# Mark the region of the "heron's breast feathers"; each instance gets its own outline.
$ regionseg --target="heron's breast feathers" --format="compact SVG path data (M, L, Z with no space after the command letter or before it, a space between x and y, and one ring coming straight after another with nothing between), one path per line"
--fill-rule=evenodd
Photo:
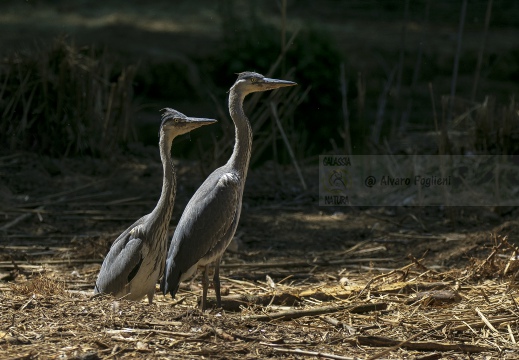
M129 236L129 241L136 239L138 239L143 242L140 248L141 256L143 259L147 256L150 250L149 244L146 240L146 236L145 227L141 224L135 227L130 231Z
M217 186L222 186L226 187L233 186L239 186L241 182L241 181L238 175L234 173L230 172L223 174L218 181Z
M132 238L140 238L142 232L143 226L141 225L137 225L131 229L129 233L131 239Z

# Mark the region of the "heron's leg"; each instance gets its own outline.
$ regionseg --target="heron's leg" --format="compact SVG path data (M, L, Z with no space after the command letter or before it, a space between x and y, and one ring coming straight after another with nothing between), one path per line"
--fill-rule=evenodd
M152 304L155 291L155 288L153 288L147 295L148 301L150 306Z
M200 307L202 311L204 311L206 306L207 293L208 289L209 280L208 275L208 265L206 265L203 269L203 274L202 281L203 289L201 302Z
M216 260L215 265L213 280L213 284L214 286L217 303L217 308L221 308L221 300L220 285L219 272L220 258Z

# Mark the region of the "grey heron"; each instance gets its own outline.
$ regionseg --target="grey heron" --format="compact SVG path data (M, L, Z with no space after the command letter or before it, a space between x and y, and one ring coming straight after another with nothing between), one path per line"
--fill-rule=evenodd
M173 298L179 288L179 283L193 276L198 268L202 268L203 274L202 283L203 289L200 307L205 310L209 280L208 275L208 268L211 263L215 263L213 281L218 307L221 307L221 301L219 271L220 259L234 236L241 213L243 192L249 164L253 136L251 127L243 109L243 102L246 95L255 92L271 90L283 87L297 85L294 82L268 78L260 74L252 72L244 72L239 74L237 80L230 89L228 104L230 114L235 126L235 142L232 155L226 164L212 172L198 189L188 203L180 219L173 236L166 261L166 267L161 283L161 289L165 295L169 292Z
M176 176L171 157L171 148L174 138L202 126L215 123L217 120L209 119L188 117L174 109L166 108L163 113L159 134L159 141L160 155L163 167L163 180L161 194L157 204L152 212L142 217L122 233L113 243L103 262L95 286L94 293L108 293L114 296L136 301L140 300L146 296L151 305L155 291L155 286L164 268L167 245L167 232L172 213L176 191Z

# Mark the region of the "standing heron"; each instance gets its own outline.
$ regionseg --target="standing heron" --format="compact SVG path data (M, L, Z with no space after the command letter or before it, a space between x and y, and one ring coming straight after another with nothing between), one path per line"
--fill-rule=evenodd
M164 264L167 247L167 232L173 209L176 191L176 176L171 157L171 148L174 138L202 126L215 123L217 120L210 119L186 117L183 113L167 108L163 112L159 135L160 156L163 166L163 181L161 194L158 202L153 211L138 220L121 234L114 242L104 260L95 285L94 293L108 293L114 296L136 301L141 300L146 294L150 304L152 303L156 284L164 269Z
M170 293L174 297L178 289L179 283L193 276L199 267L203 269L201 310L205 309L209 281L208 276L208 268L211 263L215 263L213 282L217 301L217 306L221 308L221 301L219 271L220 259L234 236L241 213L243 192L251 153L252 137L252 132L250 124L243 110L243 102L246 95L255 92L272 90L277 88L296 85L294 82L267 78L257 73L251 72L244 72L239 74L229 93L229 111L235 126L235 143L232 155L226 164L212 172L195 193L187 205L180 219L173 236L166 261L166 267L161 283L161 289L164 294Z

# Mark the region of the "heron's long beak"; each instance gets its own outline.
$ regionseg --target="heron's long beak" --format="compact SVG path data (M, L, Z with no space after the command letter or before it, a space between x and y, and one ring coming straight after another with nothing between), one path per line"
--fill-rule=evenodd
M217 122L218 121L214 119L204 118L200 118L188 117L189 122L193 123L193 125L196 125L201 126L213 124Z
M282 87L293 86L298 84L296 83L291 81L275 79L271 78L263 78L263 83L270 89L274 89Z

